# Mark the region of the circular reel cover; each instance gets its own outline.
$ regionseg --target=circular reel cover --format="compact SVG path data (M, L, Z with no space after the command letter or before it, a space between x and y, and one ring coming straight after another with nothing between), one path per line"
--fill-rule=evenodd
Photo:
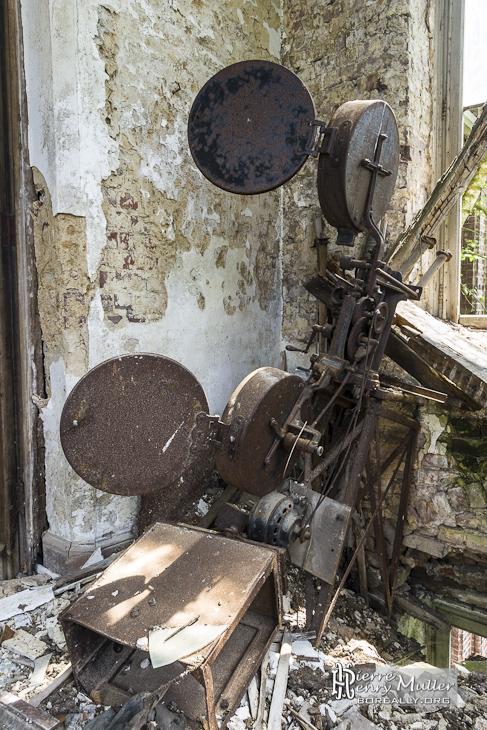
M372 207L372 217L376 223L382 218L386 211L394 191L398 171L399 157L399 141L397 125L393 111L386 102L379 100L371 101L351 101L341 105L334 115L329 127L337 129L330 153L320 153L318 167L318 192L320 205L324 216L330 225L340 229L349 229L359 232L365 229L364 214L371 175L371 171L362 165L362 160L367 158L373 162L379 133L387 136L382 145L379 164L392 173L387 176L377 174Z
M189 148L196 164L205 177L215 185L229 192L241 194L258 194L275 189L294 176L305 163L308 155L298 151L306 147L310 127L300 125L304 117L315 118L316 114L312 97L302 81L290 70L271 61L251 60L237 63L227 67L216 74L205 84L196 97L189 115L188 130Z
M276 438L276 433L269 423L272 417L282 426L306 384L302 378L271 367L263 367L249 374L240 384L232 395L226 406L221 419L223 423L230 425L235 422L242 424L236 433L235 454L230 457L226 451L217 449L215 453L217 469L221 477L230 484L252 494L262 496L278 488L285 478L284 471L290 454L279 444L267 465L264 461ZM289 468L296 462L299 452L295 450L289 463Z
M191 435L198 411L209 412L207 400L202 387L191 372L174 360L155 354L137 354L118 357L104 362L92 369L78 382L69 395L63 409L60 426L61 442L66 458L77 474L94 487L106 492L128 496L152 492L172 483L190 466L195 457L190 453Z

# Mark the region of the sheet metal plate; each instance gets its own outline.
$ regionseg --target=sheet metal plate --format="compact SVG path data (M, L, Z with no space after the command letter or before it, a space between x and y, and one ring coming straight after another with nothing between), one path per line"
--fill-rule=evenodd
M137 495L161 489L177 480L196 457L190 453L191 434L197 412L209 412L206 396L201 386L192 373L179 363L164 356L153 354L138 354L118 357L104 362L87 373L72 390L63 409L60 427L62 446L67 459L77 474L94 487L106 492L123 495Z
M275 564L275 554L265 546L235 541L205 530L161 523L156 523L114 562L80 599L76 601L63 617L63 621L73 621L120 643L135 647L138 639L148 636L152 626L181 627L196 619L197 625L206 626L232 624L240 619L253 596Z
M293 564L332 585L341 554L341 545L345 536L351 511L350 507L340 503L335 500L325 497L316 511L312 521L310 540L302 543L298 540L294 541L288 548L291 560ZM320 494L300 484L292 482L292 493L308 498L309 505L305 518L309 517L319 501Z
M388 135L382 146L379 164L391 172L389 176L378 175L373 200L372 215L375 222L380 221L386 211L394 191L399 162L399 141L397 125L393 111L386 102L379 100L371 101L351 101L341 105L334 115L329 127L337 129L330 152L320 154L318 166L318 195L323 214L328 222L337 228L344 228L359 231L364 230L364 219L367 195L372 172L361 164L363 159L374 159L379 134Z
M188 133L190 151L198 168L211 183L227 191L240 194L255 194L275 189L294 176L307 160L307 154L296 154L296 145L302 150L306 145L308 133L300 124L304 117L315 118L316 114L312 98L306 87L294 73L279 64L260 60L251 60L234 64L220 71L205 84L196 97L189 116Z

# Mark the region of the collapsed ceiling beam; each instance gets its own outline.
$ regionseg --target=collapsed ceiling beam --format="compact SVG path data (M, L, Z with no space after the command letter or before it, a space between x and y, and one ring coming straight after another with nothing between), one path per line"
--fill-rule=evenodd
M476 121L468 138L461 151L439 180L425 205L417 214L408 228L389 249L385 258L389 265L396 269L400 270L404 278L410 273L416 262L430 246L431 238L440 225L446 218L458 199L468 187L482 161L487 154L487 102L483 107L481 115Z
M463 336L459 329L446 322L439 320L423 310L412 302L400 302L396 308L395 328L391 329L385 352L404 370L414 377L422 386L448 394L447 402L457 406L462 403L472 410L480 410L487 405L487 357L485 351Z

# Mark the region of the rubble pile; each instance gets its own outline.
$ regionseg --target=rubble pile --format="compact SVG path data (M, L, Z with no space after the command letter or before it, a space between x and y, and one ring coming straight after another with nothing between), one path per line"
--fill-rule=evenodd
M436 712L419 712L412 706L407 707L360 705L357 699L337 698L333 693L332 669L337 662L351 665L400 666L422 660L422 647L414 640L399 633L378 613L366 605L363 598L345 588L339 597L334 615L326 628L318 649L314 649L313 643L302 634L291 633L292 652L286 693L282 710L282 727L288 730L372 730L379 728L386 730L458 730L468 728L475 730L487 730L487 675L463 670L458 676L458 706L446 708ZM252 730L254 725L247 697L243 698L241 707L229 724L229 730ZM292 601L291 609L285 616L285 623L295 633L304 626L304 610L294 597ZM267 710L270 705L276 673L279 646L276 642L271 648L269 678L267 684ZM291 573L291 590L299 583L299 575Z
M415 641L402 635L381 615L366 605L365 600L348 589L343 590L317 650L313 645L313 636L305 633L304 582L301 572L290 566L288 594L284 598L284 624L271 647L264 685L258 673L235 716L229 722L229 730L256 730L267 726L283 643L288 638L291 649L280 714L282 728L289 730L387 730L459 730L464 728L487 730L487 676L479 672L462 671L459 675L459 706L426 713L410 707L364 705L352 698L337 698L333 691L332 670L338 661L345 666L367 665L379 667L408 664L422 659L423 648ZM58 616L84 589L80 581L57 588L56 578L48 575L34 575L0 583L0 689L27 701L60 721L60 728L66 730L108 726L115 715L114 710L98 705L75 687ZM184 728L184 718L172 707L164 716L160 708L151 727ZM255 722L259 691L265 685L265 707L260 723ZM5 599L10 599L10 610L19 612L9 617ZM186 727L196 729L200 724L186 720Z

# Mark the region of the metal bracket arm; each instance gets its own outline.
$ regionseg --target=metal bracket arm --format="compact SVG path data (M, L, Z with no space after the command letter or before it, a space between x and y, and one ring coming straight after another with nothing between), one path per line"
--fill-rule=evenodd
M300 129L307 126L309 127L309 136L305 147L301 150L297 144L294 150L295 156L305 155L309 155L316 158L320 154L330 154L331 149L336 135L337 128L329 127L326 122L308 117L303 117L301 121ZM316 136L316 128L318 128L318 133Z
M231 424L226 424L221 421L219 415L212 416L200 411L196 416L195 425L191 434L191 444L190 449L191 453L198 453L210 447L221 449L227 452L227 457L231 460L236 459L238 444L238 435L244 423L244 419L240 417L235 418Z

